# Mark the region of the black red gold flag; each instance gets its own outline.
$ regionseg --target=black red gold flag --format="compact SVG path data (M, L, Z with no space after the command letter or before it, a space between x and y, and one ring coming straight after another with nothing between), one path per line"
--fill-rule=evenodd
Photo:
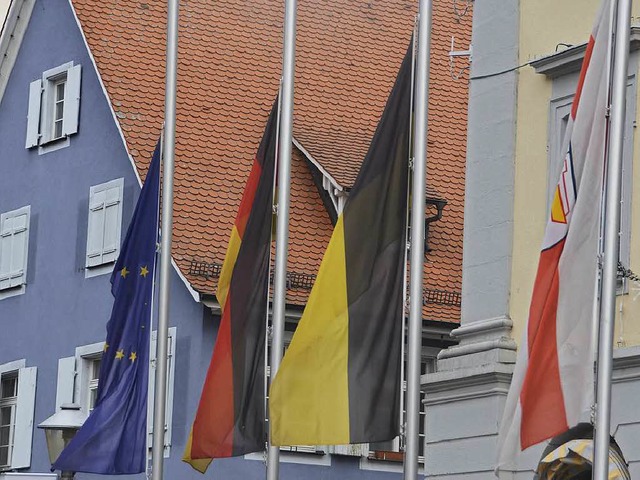
M218 284L217 297L223 312L215 346L188 444L182 459L203 473L213 458L230 457L263 450L266 442L264 396L264 354L268 287L275 157L277 138L277 99L270 114L241 202L233 228Z

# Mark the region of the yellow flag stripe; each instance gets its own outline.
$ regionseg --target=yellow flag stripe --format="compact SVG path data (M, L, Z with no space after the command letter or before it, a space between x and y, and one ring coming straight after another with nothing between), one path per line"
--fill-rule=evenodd
M224 261L218 282L218 286L216 294L219 304L223 311L230 286L233 271L239 251L241 243L241 239L238 230L234 224L231 234Z
M345 250L343 216L337 222L303 315L295 332L294 337L271 387L269 408L272 425L272 441L274 445L325 444L349 444L348 343L349 326L347 296Z
M184 453L182 459L185 462L190 464L192 468L193 468L199 472L204 474L211 463L212 459L191 459L192 435L192 429L189 434L187 442Z

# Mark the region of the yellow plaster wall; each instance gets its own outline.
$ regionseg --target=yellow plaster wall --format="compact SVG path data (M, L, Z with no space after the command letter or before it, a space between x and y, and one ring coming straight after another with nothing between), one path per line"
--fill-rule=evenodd
M552 82L543 75L536 74L531 66L519 69L516 152L515 169L514 236L510 307L510 315L514 322L513 337L519 342L526 324L531 294L547 216L546 208L547 174L547 146L549 110ZM601 0L521 0L519 57L520 65L554 52L558 43L577 44L587 42ZM626 296L621 300L624 314L624 341L627 346L640 343L640 321L631 319L640 319L640 297L637 302L632 301L633 291L631 296ZM632 223L632 251L631 268L640 273L640 252L633 248L634 239L640 239L640 217ZM640 186L640 163L634 169L634 183ZM636 160L640 151L640 142L636 134L634 151ZM640 5L635 1L634 14L636 18L640 13ZM634 193L634 208L640 201L640 193ZM640 213L640 205L632 211Z

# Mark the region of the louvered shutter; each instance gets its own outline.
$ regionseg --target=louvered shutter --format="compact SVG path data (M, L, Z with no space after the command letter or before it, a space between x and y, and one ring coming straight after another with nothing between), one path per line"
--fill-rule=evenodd
M97 186L91 187L90 191L86 262L85 266L89 268L107 263L114 262L118 257L121 237L123 186L123 178Z
M14 446L12 452L11 468L14 469L26 468L30 467L32 443L34 424L35 395L36 389L37 367L31 367L27 368L21 368L18 372L18 395L14 436Z
M29 98L27 120L27 127L25 148L30 148L39 145L40 129L40 115L42 96L42 80L38 79L30 83L29 92Z
M122 187L119 185L107 189L105 193L104 222L103 263L111 262L116 260L118 255L120 243L121 208L122 196Z
M13 219L4 215L0 216L0 290L5 289L10 287L10 275L12 252L12 244L13 238L12 233Z
M76 373L76 360L75 356L58 359L57 385L56 390L56 412L59 410L61 405L74 402L74 385Z
M67 76L65 92L65 97L63 114L62 135L69 135L77 133L78 129L78 124L80 104L81 74L81 65L75 65L67 70Z
M105 199L106 193L104 190L96 192L92 186L90 191L88 226L87 241L86 267L90 267L102 264L103 242L105 223Z
M28 235L29 229L30 207L23 207L23 208L3 214L0 218L0 290L22 285L26 283L26 276L28 252Z

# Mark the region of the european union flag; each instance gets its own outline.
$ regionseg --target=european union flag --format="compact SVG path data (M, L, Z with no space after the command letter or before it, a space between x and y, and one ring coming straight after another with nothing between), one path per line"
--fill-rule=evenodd
M132 474L146 471L147 458L147 403L152 293L158 226L158 214L160 147L158 143L120 254L111 277L112 292L114 301L111 317L107 325L107 336L101 363L97 401L94 409L81 428L53 465L52 469L67 471L107 474Z

